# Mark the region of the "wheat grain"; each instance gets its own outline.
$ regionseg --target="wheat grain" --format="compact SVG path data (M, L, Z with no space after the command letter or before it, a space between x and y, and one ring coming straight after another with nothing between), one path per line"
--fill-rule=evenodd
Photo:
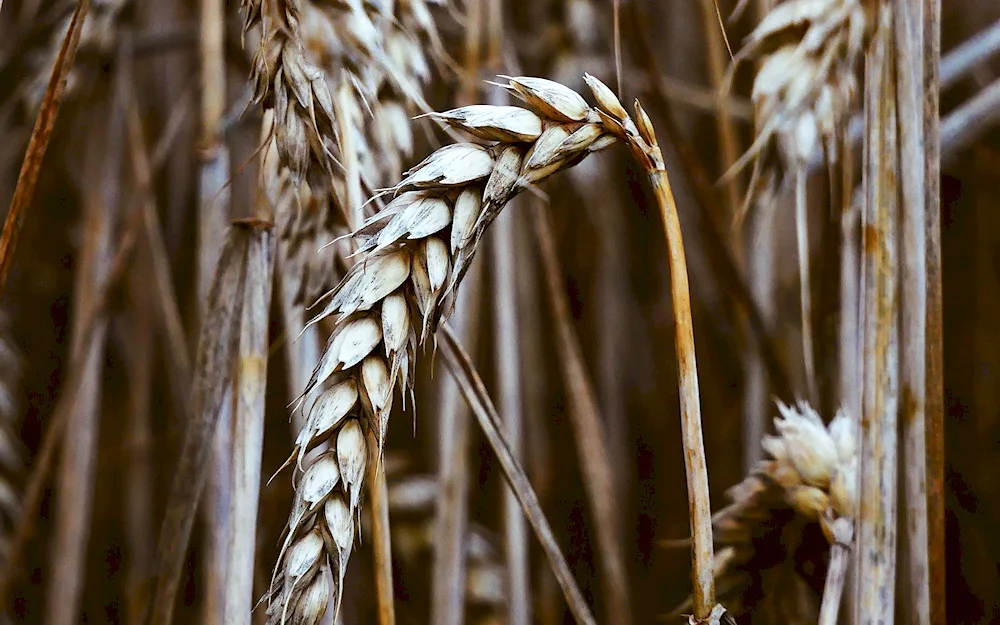
M436 117L477 138L487 136L504 140L452 144L441 148L406 173L391 190L399 195L355 232L361 259L329 294L323 310L309 323L337 315L336 326L299 402L307 404L306 424L295 445L296 468L293 478L297 493L272 588L271 621L284 623L288 614L299 614L313 583L325 583L318 574L323 561L332 562L334 595L339 596L354 529L333 531L331 521L342 523L357 516L364 465L379 460L365 455L362 429L373 431L381 454L395 387L412 390L417 352L453 308L456 291L486 229L512 197L554 173L611 144L626 126L634 128L617 99L595 79L589 78L595 96L604 109L593 109L579 94L556 82L519 76L502 85L531 107L517 113L504 106L476 110L472 124L468 110L449 111ZM326 537L339 533L343 541L327 540L325 556L317 556L310 567L301 567L291 557L314 531ZM330 451L320 456L323 462L311 461L303 454L329 440ZM323 471L322 490L308 488ZM326 386L315 402L307 398Z

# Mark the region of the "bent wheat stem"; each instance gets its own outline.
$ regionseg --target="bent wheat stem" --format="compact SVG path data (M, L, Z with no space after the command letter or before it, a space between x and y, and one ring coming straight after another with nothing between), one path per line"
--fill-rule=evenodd
M714 555L707 470L701 422L701 410L687 265L678 213L670 182L651 122L637 100L635 104L638 128L626 115L619 119L622 134L635 157L644 167L654 192L663 223L668 253L680 392L681 417L687 479L692 545L694 616L699 622L708 622L716 605L712 564Z

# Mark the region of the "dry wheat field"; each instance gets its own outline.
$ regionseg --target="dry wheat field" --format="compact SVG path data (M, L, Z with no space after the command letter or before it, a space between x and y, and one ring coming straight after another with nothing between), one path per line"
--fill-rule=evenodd
M163 625L590 625L827 625L1000 623L1000 110L1000 3L989 0L0 0L0 299L0 623Z

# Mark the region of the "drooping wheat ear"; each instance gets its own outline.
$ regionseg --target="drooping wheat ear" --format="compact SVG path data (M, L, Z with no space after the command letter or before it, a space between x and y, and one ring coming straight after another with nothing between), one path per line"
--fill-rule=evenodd
M412 391L417 347L431 337L441 319L451 313L457 288L486 229L512 197L558 171L573 165L590 153L612 145L624 127L636 128L610 90L594 78L587 81L604 110L592 108L579 94L556 82L519 76L502 85L530 106L469 106L436 115L441 119L480 141L443 146L412 169L391 189L399 195L354 233L361 257L328 297L324 309L310 323L338 314L335 328L303 394L308 413L294 450L296 498L276 571L270 610L275 623L292 614L318 618L326 604L316 599L332 590L338 598L353 538L365 466L380 459L367 457L363 431L371 431L381 451L396 386ZM311 461L305 454L327 440L330 448ZM325 386L314 402L305 400Z
M21 356L12 335L8 320L5 314L0 310L0 564L6 563L8 550L8 538L20 511L20 497L11 477L23 469L23 458L16 420L19 413L17 394L21 378Z
M391 535L393 552L404 571L423 572L433 556L435 536L435 510L440 497L440 486L436 476L410 473L400 459L388 456L385 468L389 482L388 499L392 518ZM502 623L501 617L506 613L507 595L505 587L506 575L494 535L481 525L469 524L467 537L465 573L467 608L474 624Z
M789 0L771 10L752 33L744 47L734 59L729 74L730 82L736 68L746 59L757 59L760 64L753 83L752 98L755 110L756 136L754 143L726 174L727 179L754 160L750 186L741 215L760 188L779 183L784 176L791 175L794 181L799 268L803 358L807 395L813 401L818 400L813 347L806 185L809 163L818 153L825 153L831 166L839 161L845 138L846 125L855 102L857 87L856 73L862 53L874 30L874 3L870 0Z
M842 411L826 426L813 408L803 401L792 407L778 402L780 417L774 420L778 436L766 436L761 443L769 458L760 461L743 481L728 491L732 503L713 517L714 540L719 547L714 565L720 595L744 595L743 610L756 594L748 591L753 585L787 584L782 588L772 588L768 594L784 595L786 613L771 615L775 622L816 622L818 614L812 591L796 571L793 561L808 559L807 550L816 546L801 537L817 524L832 549L850 548L858 503L857 485L858 465L857 442L858 422ZM777 564L767 557L781 547L791 555ZM738 614L740 601L729 601L730 610ZM814 560L821 561L825 554L816 552Z
M109 54L117 42L117 29L119 17L128 0L93 0L81 30L79 44L77 50L78 60L68 75L63 98L70 98L77 92L81 83L81 74L86 74L88 66L81 62L88 54L102 56ZM36 113L45 93L51 70L57 59L60 47L72 17L68 15L53 32L50 44L46 48L34 52L29 62L35 69L20 87L20 97L26 111L32 116ZM71 7L67 7L67 13L71 13Z

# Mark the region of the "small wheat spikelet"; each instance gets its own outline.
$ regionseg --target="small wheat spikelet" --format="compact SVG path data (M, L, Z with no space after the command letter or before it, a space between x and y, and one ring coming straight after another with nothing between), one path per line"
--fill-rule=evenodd
M766 436L761 443L769 458L759 462L747 477L727 492L733 502L713 517L714 536L717 546L715 568L720 594L732 596L727 604L735 614L749 608L747 597L757 596L757 592L746 592L753 586L782 584L784 588L765 588L765 596L781 602L767 610L755 611L769 613L775 622L816 622L818 606L809 584L798 573L793 560L822 561L826 552L809 553L817 546L813 539L824 536L827 547L843 546L842 525L852 526L858 506L857 482L858 468L857 443L858 423L841 410L827 426L808 404L801 402L795 407L778 403L780 417L774 420L777 436ZM796 553L776 564L765 554L774 553L777 548Z
M354 233L360 259L325 299L322 310L310 323L336 315L334 330L303 394L307 414L293 454L296 496L287 534L275 572L270 612L273 622L317 622L326 606L316 598L329 590L338 598L353 542L365 467L381 459L368 457L364 442L367 433L375 437L380 454L396 387L412 392L417 349L432 337L441 319L450 315L458 286L487 228L513 196L612 143L633 124L610 90L591 76L587 80L602 109L592 108L579 94L556 82L519 76L502 85L529 106L468 106L436 115L439 119L472 136L478 142L451 144L436 151L409 171L391 190L397 195ZM314 458L305 454L328 441L328 449Z

